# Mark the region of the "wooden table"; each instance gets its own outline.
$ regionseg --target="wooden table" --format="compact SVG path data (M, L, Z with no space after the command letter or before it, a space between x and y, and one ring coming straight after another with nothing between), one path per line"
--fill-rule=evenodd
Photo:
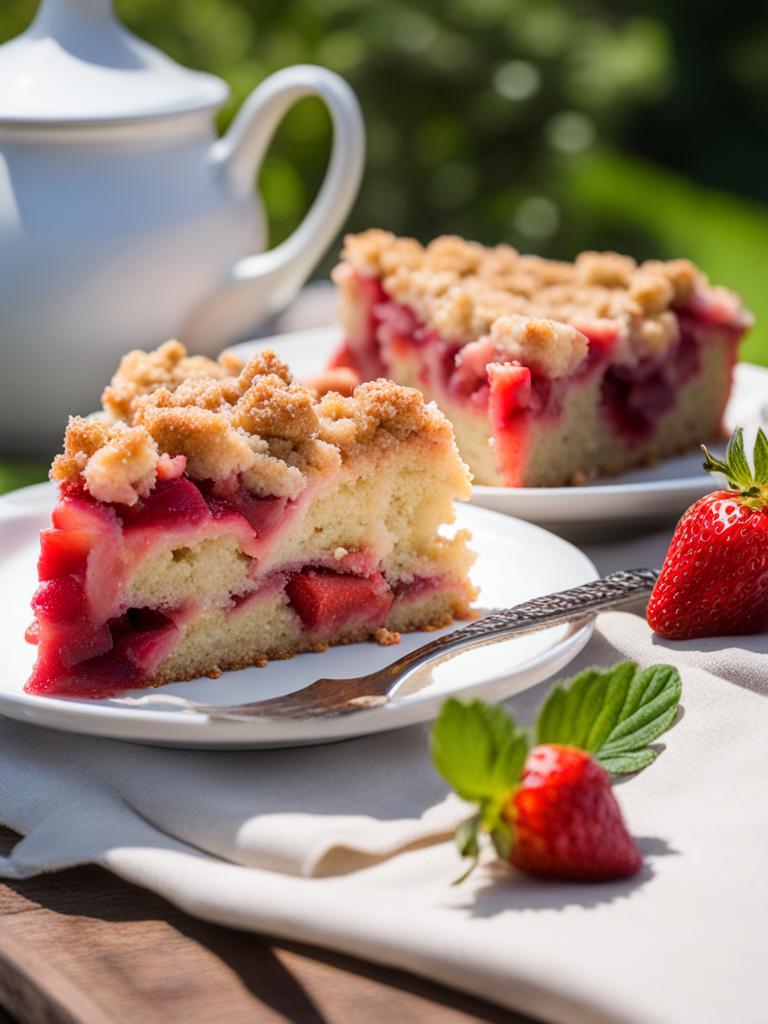
M153 894L128 884L100 868L86 866L21 882L0 883L0 1024L150 1024L183 1021L187 1024L294 1022L300 1024L467 1024L480 1021L533 1024L527 1019L396 970L384 969L343 956L212 925L190 917ZM7 853L18 837L0 826L0 852Z

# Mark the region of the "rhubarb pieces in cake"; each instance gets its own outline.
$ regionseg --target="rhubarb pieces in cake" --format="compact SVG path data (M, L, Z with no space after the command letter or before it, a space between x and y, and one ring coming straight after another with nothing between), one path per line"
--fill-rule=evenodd
M557 486L620 471L677 453L720 432L739 342L752 320L734 293L710 286L704 275L685 259L640 263L615 253L584 252L572 263L521 255L509 246L486 247L454 237L441 237L426 246L376 229L346 239L342 262L333 275L341 291L344 341L333 366L351 368L363 380L384 376L422 390L427 398L436 400L453 424L461 452L479 484L513 486Z
M346 396L331 391L318 400L315 392L293 381L287 367L269 350L257 354L245 366L229 357L217 362L187 355L182 345L171 341L154 352L128 354L103 397L106 419L71 419L63 452L53 463L52 476L61 489L50 529L42 531L38 588L33 601L35 619L27 638L38 645L38 657L26 690L31 693L93 697L207 675L371 637L390 643L400 631L439 627L468 614L475 593L467 575L471 560L464 530L447 539L438 531L454 519L454 499L470 496L469 477L444 416L417 391L385 381L365 383Z

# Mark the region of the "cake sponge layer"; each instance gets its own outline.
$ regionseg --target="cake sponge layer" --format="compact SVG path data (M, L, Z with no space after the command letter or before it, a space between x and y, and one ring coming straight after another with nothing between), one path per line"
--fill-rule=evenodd
M502 469L497 448L498 442L485 410L472 410L444 395L440 399L441 406L453 423L456 439L463 456L471 466L476 484L492 486L546 487L580 483L598 476L615 474L688 450L696 444L716 438L720 432L724 408L730 391L733 356L729 339L723 336L722 343L713 338L701 347L699 371L679 389L675 406L660 416L651 435L644 439L630 443L610 428L601 411L600 397L601 379L599 375L565 396L561 414L555 419L531 420L516 461L516 476L513 481ZM397 377L410 375L411 369L406 360L403 368L398 362L393 369Z
M253 599L246 607L231 612L217 607L206 610L186 629L171 653L143 685L156 686L173 681L192 679L205 675L216 676L226 670L266 664L269 660L289 658L299 653L324 651L328 646L360 642L374 638L383 629L390 633L439 628L456 619L470 616L468 592L458 584L441 584L420 597L395 602L384 623L342 625L320 636L307 631L289 604L284 592ZM397 639L387 635L383 640Z

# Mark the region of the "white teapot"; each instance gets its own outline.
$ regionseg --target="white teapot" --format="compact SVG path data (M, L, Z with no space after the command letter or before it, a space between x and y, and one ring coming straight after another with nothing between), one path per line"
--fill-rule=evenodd
M364 164L364 130L358 103L348 85L334 73L315 66L293 66L271 76L252 93L223 139L216 136L213 117L229 92L222 79L183 68L124 29L114 18L110 0L44 0L28 31L0 48L0 454L46 454L59 444L68 413L88 413L123 353L178 337L196 352L215 353L291 300L337 233L355 197ZM296 100L311 93L322 97L331 112L334 131L333 149L324 183L304 222L285 242L265 253L265 216L254 190L254 179L278 122Z

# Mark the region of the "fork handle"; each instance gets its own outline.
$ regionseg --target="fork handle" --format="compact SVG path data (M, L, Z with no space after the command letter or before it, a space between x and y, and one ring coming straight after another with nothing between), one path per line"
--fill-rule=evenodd
M659 570L647 569L619 571L571 589L535 598L507 609L498 610L461 628L442 636L411 652L388 667L393 684L408 669L434 660L447 653L482 646L512 637L591 617L601 611L619 607L648 597L659 574Z

